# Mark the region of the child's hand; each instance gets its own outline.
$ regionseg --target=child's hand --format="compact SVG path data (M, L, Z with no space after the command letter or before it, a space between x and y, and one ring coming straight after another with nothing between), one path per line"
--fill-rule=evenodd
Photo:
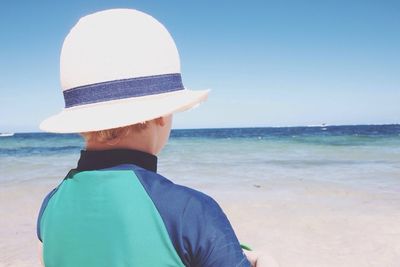
M259 254L253 251L251 251L243 250L252 267L279 267L279 265L272 257L268 255L263 255L261 258Z
M250 251L244 250L243 251L246 256L248 260L251 264L252 267L256 267L258 266L260 267L260 265L257 265L258 256L254 251Z

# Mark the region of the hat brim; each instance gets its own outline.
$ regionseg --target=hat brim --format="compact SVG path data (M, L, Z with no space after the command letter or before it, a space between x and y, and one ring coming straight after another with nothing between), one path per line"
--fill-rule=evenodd
M104 130L114 128L130 125L154 119L163 116L189 109L206 100L210 90L201 90L197 91L185 89L179 91L162 94L116 100L63 109L61 112L44 120L40 125L40 129L47 132L60 133L75 133Z

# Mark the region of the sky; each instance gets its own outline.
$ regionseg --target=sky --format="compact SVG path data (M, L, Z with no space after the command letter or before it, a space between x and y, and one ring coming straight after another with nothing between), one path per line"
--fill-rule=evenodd
M371 0L354 0L240 1L185 1L181 0L111 1L72 0L66 1L20 1L3 1L0 5L0 132L26 132L39 131L38 125L43 119L60 111L64 106L59 79L59 55L64 38L80 17L98 11L111 8L133 8L150 14L164 24L174 38L180 54L183 82L187 89L212 89L209 100L198 108L174 115L174 128L258 127L312 125L387 124L400 122L400 1Z

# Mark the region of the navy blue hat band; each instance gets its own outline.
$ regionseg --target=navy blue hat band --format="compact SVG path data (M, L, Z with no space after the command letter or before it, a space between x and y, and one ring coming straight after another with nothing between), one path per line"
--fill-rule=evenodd
M184 89L180 73L174 73L170 74L166 74L118 80L110 81L77 87L65 90L64 92L65 108L113 100L144 96L165 93L182 90Z

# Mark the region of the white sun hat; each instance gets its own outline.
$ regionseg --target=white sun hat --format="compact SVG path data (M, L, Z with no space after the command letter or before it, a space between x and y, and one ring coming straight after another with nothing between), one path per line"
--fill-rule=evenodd
M164 26L150 15L131 9L112 9L91 14L80 19L65 38L60 57L60 78L66 107L59 113L46 119L40 124L40 128L45 131L59 133L72 133L102 130L125 126L150 120L162 116L185 110L195 106L207 98L209 90L196 91L185 89L181 79L179 54L171 36Z

